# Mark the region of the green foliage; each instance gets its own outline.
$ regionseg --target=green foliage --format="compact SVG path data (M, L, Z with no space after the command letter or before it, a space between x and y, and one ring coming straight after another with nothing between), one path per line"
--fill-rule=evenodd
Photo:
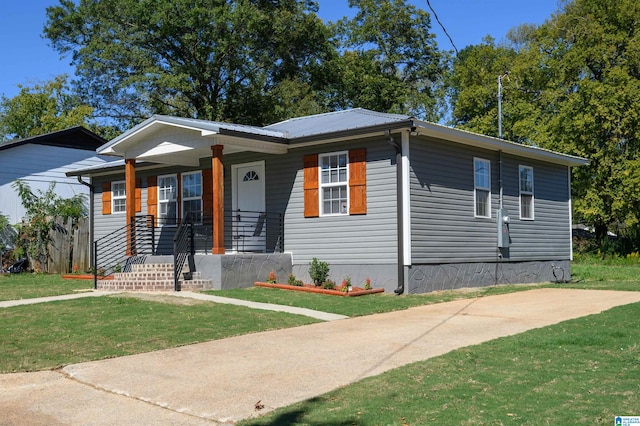
M318 286L324 283L327 279L329 272L329 266L327 262L321 261L314 257L311 263L308 271L311 278L314 284Z
M322 288L325 289L334 290L336 286L335 282L333 280L327 279L322 284Z
M70 93L67 84L67 75L62 75L40 85L36 84L32 87L28 87L19 85L20 90L19 94L12 98L0 97L0 141L41 135L55 131L86 124L93 111L91 107L83 104L77 95Z
M635 20L640 14L640 3L634 0L575 0L562 3L562 9L540 27L524 26L511 31L507 44L497 46L490 40L462 51L453 65L450 96L453 103L453 122L471 130L495 135L497 131L497 77L509 71L508 79L504 80L503 119L505 134L508 139L585 157L590 160L590 165L574 168L572 178L574 199L575 219L594 227L599 245L606 244L607 230L637 237L640 224L640 80L640 29Z
M176 0L151 4L135 0L79 1L62 0L59 5L48 7L44 34L61 54L72 54L79 78L77 88L101 116L116 120L124 126L155 113L258 125L269 123L287 117L278 115L317 109L316 101L308 96L309 84L320 63L332 52L328 29L315 13L317 5L310 1L259 1L245 0L218 2L203 0ZM280 84L296 90L277 90Z
M15 229L9 222L7 216L0 214L0 256L4 251L5 249L13 247L13 245L17 236L17 233Z
M325 87L327 100L331 109L342 109L352 107L361 107L383 112L408 114L424 119L437 120L439 116L436 106L443 70L444 56L437 48L434 35L430 32L431 22L428 13L403 0L349 0L349 6L358 10L352 19L342 19L333 26L336 41L339 45L339 53L329 65L327 72L331 79Z
M19 250L30 258L33 266L33 260L38 262L41 268L45 269L49 254L50 231L56 226L55 219L60 218L65 222L70 220L74 222L88 213L84 194L78 194L71 198L65 199L58 196L55 191L55 182L51 182L47 191L38 190L34 193L27 182L16 180L12 186L17 192L26 211L25 221L17 226L18 230L18 242Z

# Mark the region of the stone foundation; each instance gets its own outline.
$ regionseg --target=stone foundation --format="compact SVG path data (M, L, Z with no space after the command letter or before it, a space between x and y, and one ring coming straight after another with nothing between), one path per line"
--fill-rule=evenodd
M507 262L493 263L469 263L422 265L413 265L408 268L408 292L412 294L454 289L486 286L500 284L523 284L530 283L551 282L570 279L570 260L556 261Z

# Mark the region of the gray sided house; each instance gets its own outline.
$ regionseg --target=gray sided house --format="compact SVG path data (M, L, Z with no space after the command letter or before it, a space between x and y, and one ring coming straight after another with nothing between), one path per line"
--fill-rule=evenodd
M20 179L26 182L35 193L39 190L44 192L48 189L51 182L56 182L55 193L62 198L70 198L78 194L84 194L89 195L89 189L75 178L67 176L65 172L101 164L110 159L96 155L96 149L107 142L106 140L83 127L79 126L67 129L33 137L8 141L0 143L0 214L7 216L11 224L20 223L25 214L25 209L16 191L12 186L16 180Z
M253 280L265 280L273 264L268 255L277 252L279 279L284 282L289 271L309 283L308 266L314 257L330 263L330 278L338 282L348 275L356 286L369 276L373 286L400 293L422 293L436 290L503 283L527 283L553 280L559 274L568 280L571 255L571 167L586 164L584 159L425 122L406 116L356 109L296 118L264 127L257 127L163 116L152 117L98 149L98 154L123 157L122 161L75 171L68 174L89 177L95 190L93 210L95 239L104 239L140 216L153 228L153 254L173 254L173 237L187 217L196 224L198 269L214 280L214 289L250 285ZM124 250L130 255L138 254L128 236ZM240 278L239 269L252 271Z

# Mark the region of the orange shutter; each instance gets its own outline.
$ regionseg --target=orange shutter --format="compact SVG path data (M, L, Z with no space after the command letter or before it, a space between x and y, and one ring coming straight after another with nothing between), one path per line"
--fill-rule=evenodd
M135 185L136 186L135 191L135 211L136 213L140 213L142 211L141 206L141 190L142 182L140 178L136 178Z
M366 183L366 148L349 150L349 187L350 209L349 214L367 214Z
M212 169L203 169L202 172L202 201L203 215L206 219L212 217L213 213L213 178Z
M303 157L304 173L304 181L303 185L304 191L304 217L319 217L319 205L318 158L317 154L312 155L307 155Z
M102 214L107 215L111 214L111 202L112 198L111 187L111 182L103 182L102 187Z
M154 226L157 226L157 180L157 176L148 176L147 179L147 214L154 216Z

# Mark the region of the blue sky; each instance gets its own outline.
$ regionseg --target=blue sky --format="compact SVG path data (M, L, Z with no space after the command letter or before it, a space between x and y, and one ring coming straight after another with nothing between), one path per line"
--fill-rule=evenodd
M18 84L29 86L49 80L57 75L65 73L73 75L70 56L61 58L48 44L48 40L41 38L42 29L46 21L45 9L49 6L57 4L58 0L5 0L0 7L0 94L11 98L19 92ZM432 6L453 40L457 48L461 49L467 45L480 43L483 37L488 34L500 42L511 27L526 23L541 24L558 9L558 0L430 0ZM318 15L325 20L336 20L353 13L347 6L349 0L319 0L320 10ZM432 15L432 31L436 34L438 45L444 50L452 50L452 46L435 20ZM426 0L409 0L409 2L429 12Z

